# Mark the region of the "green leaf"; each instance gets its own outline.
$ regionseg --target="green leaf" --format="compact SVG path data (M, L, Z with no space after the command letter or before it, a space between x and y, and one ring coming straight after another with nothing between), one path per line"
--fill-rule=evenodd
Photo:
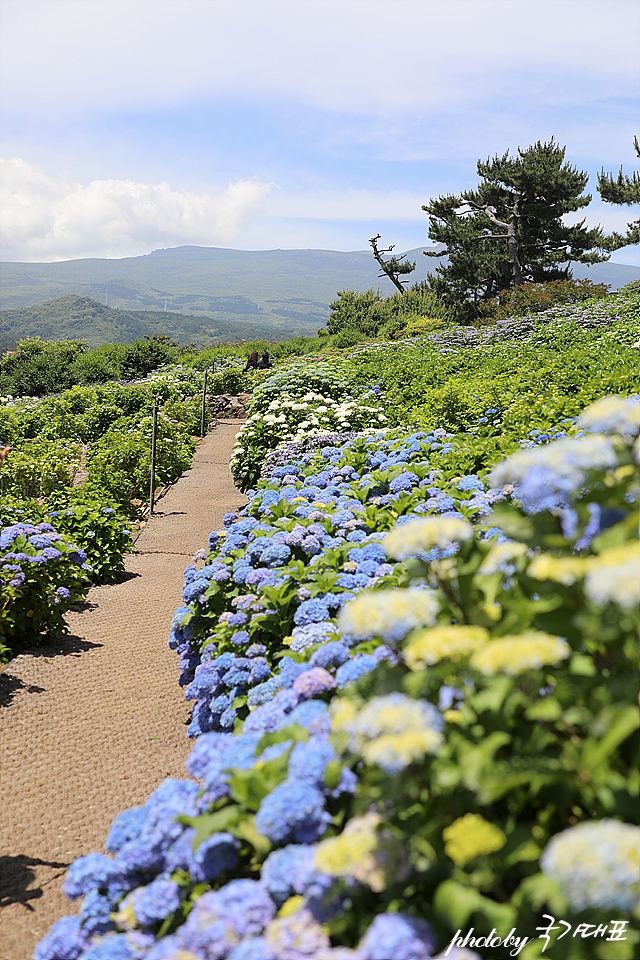
M604 734L588 737L584 743L582 761L586 769L590 770L596 767L614 751L616 747L640 726L637 706L626 705L615 709L616 714ZM598 726L597 719L593 726Z
M257 856L262 859L268 854L271 849L271 844L267 837L258 831L255 825L255 821L253 817L246 817L230 828L232 834L240 839L246 840L254 849Z
M553 721L559 718L562 713L562 706L555 697L549 696L542 698L527 708L526 713L527 718L533 720Z
M537 913L546 905L552 911L555 916L564 916L568 909L568 904L556 880L542 873L537 873L532 876L526 877L520 884L513 896L513 903L519 908L528 908Z
M193 849L196 850L202 842L216 832L226 830L240 818L242 814L241 808L236 804L231 804L211 814L203 814L197 817L179 816L175 818L176 822L195 828L196 832L193 843Z
M277 731L264 734L261 738L256 748L256 756L259 756L271 745L289 740L306 742L309 738L309 732L306 728L299 726L292 725L281 728Z
M336 789L340 780L343 768L343 764L342 761L336 758L329 761L325 769L324 783L328 790L332 791Z
M499 929L508 929L514 924L517 913L514 907L510 904L499 903L482 895L475 889L450 878L441 883L434 894L433 905L436 912L444 918L452 929L463 929L468 926L474 913L480 914L484 922Z
M249 810L257 811L264 797L274 789L280 782L286 778L290 749L284 751L281 755L265 763L258 763L254 768L247 770L234 769L229 780L229 785L232 798Z

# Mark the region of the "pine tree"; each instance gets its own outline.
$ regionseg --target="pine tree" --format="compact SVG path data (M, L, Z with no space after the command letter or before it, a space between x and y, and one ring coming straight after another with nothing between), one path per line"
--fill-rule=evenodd
M476 190L439 197L423 207L429 218L429 237L446 247L440 252L427 252L428 256L448 255L449 265L437 267L432 283L433 289L451 303L470 303L470 315L477 315L477 305L500 292L528 281L538 282L571 278L571 262L594 263L609 259L604 251L605 238L600 228L587 229L584 220L573 226L564 225L561 218L588 205L592 196L583 193L589 175L564 162L565 150L552 140L547 143L538 142L512 158L508 153L477 164L477 172L481 180Z
M377 242L382 235L379 234L369 240L372 247L374 257L379 265L381 270L379 277L387 276L392 282L396 288L401 293L405 292L402 284L407 282L399 279L400 275L405 275L411 273L415 268L417 262L401 262L406 259L406 255L402 255L399 259L394 254L388 261L384 261L383 254L392 252L394 248L393 244L388 248L381 250L378 249Z
M640 203L640 175L635 171L631 177L624 175L621 167L616 180L611 173L605 173L603 168L598 176L598 191L605 202L617 205L632 205ZM616 232L607 238L606 249L615 250L627 245L640 243L640 219L627 224L627 234L623 235ZM634 137L634 146L638 157L640 158L640 145L637 137Z

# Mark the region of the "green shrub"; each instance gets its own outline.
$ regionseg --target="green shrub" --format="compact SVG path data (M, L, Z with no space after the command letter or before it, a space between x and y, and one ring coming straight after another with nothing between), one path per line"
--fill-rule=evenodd
M8 393L14 396L38 396L59 392L70 387L76 382L73 367L74 360L88 348L84 342L74 340L44 341L38 337L19 340L15 354L0 360L0 392Z
M341 334L346 331L357 331L362 337L392 336L417 318L429 317L447 324L453 320L453 314L429 287L425 281L409 287L403 294L397 293L384 299L379 291L369 290L363 293L343 290L338 292L338 299L330 304L331 314L327 323L328 334ZM334 340L334 345L342 345Z
M88 563L92 566L91 579L95 582L110 582L124 567L124 557L131 547L131 525L127 515L112 505L106 505L106 498L99 501L92 499L94 492L80 490L75 497L52 497L49 505L57 504L61 508L48 510L44 518L53 525L56 531L85 551ZM86 502L82 502L82 498L86 498Z
M229 367L220 372L214 374L207 379L207 390L209 394L214 396L226 394L236 396L245 390L245 376L240 368Z
M121 364L122 376L127 379L133 379L144 376L156 369L162 364L171 361L173 354L173 350L169 343L163 338L147 337L124 346L121 357Z
M559 304L573 304L594 299L601 299L607 296L610 286L604 283L596 284L587 279L566 279L539 283L529 282L501 292L496 300L489 301L480 307L480 317L498 320L516 316L523 316L542 312Z
M191 436L200 435L202 412L201 396L183 400L175 399L170 399L165 402L163 408L164 415L182 425L187 433ZM205 405L205 428L211 420L208 408Z
M80 446L73 442L63 445L34 440L17 449L13 449L6 459L0 472L0 490L4 496L8 493L19 498L36 498L45 497L61 486L70 486L80 463Z
M126 347L122 344L104 344L98 347L89 350L75 358L73 366L78 383L83 384L103 383L110 380L122 378L123 374L123 358Z
M87 482L89 488L111 498L127 512L135 514L138 510L131 502L148 500L150 479L152 416L146 416L134 424L127 417L116 421L104 435L92 445L87 454L85 466L90 476ZM156 484L161 485L174 480L189 466L194 449L194 443L179 424L174 424L161 413L157 418Z

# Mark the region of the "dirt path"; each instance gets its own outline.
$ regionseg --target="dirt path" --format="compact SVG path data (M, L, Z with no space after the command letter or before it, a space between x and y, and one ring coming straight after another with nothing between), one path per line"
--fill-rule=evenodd
M88 609L67 616L71 634L53 646L35 648L14 660L0 676L0 960L31 960L36 943L58 917L75 911L60 889L67 865L78 856L102 849L112 818L120 811L145 802L150 792L167 776L185 777L184 764L192 743L184 737L188 708L178 685L178 656L166 646L171 617L180 602L184 569L198 549L206 546L209 531L221 525L224 513L238 507L245 499L235 488L227 465L239 423L222 421L197 450L192 466L163 499L126 562L126 577L118 584L91 588Z

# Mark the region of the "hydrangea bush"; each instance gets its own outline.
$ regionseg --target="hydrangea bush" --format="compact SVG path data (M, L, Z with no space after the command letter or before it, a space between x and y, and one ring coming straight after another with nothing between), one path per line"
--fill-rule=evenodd
M354 390L340 368L312 361L289 366L278 371L256 388L248 409L248 420L238 435L230 465L236 486L245 491L258 480L265 457L285 442L300 442L307 438L335 431L340 432L372 430L388 425L388 418L384 401L378 392L364 388Z
M0 662L5 661L21 649L55 636L65 628L64 613L85 594L89 586L92 569L85 553L46 522L38 523L20 522L0 527Z
M499 960L513 948L448 948L459 930L517 932L524 960L551 955L557 960L631 960L638 948L639 883L637 660L640 619L639 470L640 403L608 398L586 411L579 425L587 435L521 451L497 466L489 478L432 476L447 437L366 438L307 453L261 483L243 515L228 515L224 531L214 533L202 567L187 570L184 607L176 612L170 642L179 649L187 692L206 705L193 719L204 726L186 766L193 780L166 780L142 807L123 812L114 822L103 854L90 854L72 863L64 885L70 899L84 898L79 916L60 919L37 949L36 960L421 960L437 956ZM547 913L573 924L625 921L624 939L551 935L552 953L537 932ZM213 702L230 695L228 721Z

